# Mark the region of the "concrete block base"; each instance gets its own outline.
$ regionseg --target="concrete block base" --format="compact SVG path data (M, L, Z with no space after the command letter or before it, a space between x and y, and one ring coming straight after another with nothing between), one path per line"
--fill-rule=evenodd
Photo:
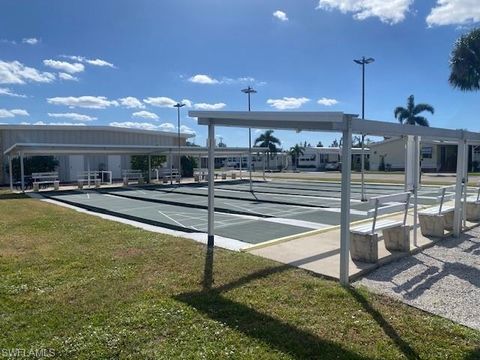
M84 185L83 180L78 180L78 189L83 189Z
M126 177L124 177L123 180L123 184L124 186L128 186L129 184L128 178Z
M181 178L179 177L176 178L176 183L179 183L177 184L181 183Z
M60 190L59 189L60 182L58 181L54 181L54 190L56 191Z
M374 263L378 261L378 234L369 234L365 235L361 234L351 233L351 249L350 249L352 260L370 263Z
M101 180L99 179L95 179L95 188L100 188L101 186Z
M442 237L444 236L444 232L446 227L445 224L445 216L436 214L436 215L431 214L423 215L419 214L419 220L421 231L423 236Z
M385 248L390 251L395 251L408 252L410 249L410 227L407 225L403 225L401 226L383 230L383 234L384 238Z
M141 185L145 184L144 183L144 178L142 177L141 176L138 180L138 184Z
M476 222L480 220L480 201L479 203L475 202L467 202L466 207L466 219L469 221Z
M452 211L445 214L444 215L444 219L445 229L451 231L453 230L454 216L454 212Z
M168 182L168 180L165 176L163 179L162 177L162 182L163 184L167 184Z
M33 184L33 191L35 192L39 192L39 184L35 182Z
M234 173L231 174L231 178L232 180L236 179L236 174Z
M200 176L197 174L195 174L194 177L194 181L196 182L200 182Z
M226 180L227 178L227 174L222 174L222 180Z

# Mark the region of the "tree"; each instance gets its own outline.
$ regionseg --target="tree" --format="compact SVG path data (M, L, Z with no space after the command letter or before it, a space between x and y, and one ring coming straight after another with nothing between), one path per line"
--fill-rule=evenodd
M193 177L194 170L197 166L198 168L197 161L194 157L190 156L182 156L181 159L181 172L183 177Z
M321 141L320 141L317 143L317 147L323 147L323 145Z
M43 172L52 172L56 169L60 162L52 156L34 156L32 157L26 157L24 160L24 171L25 175L31 175L32 173ZM15 158L12 162L12 175L15 180L20 180L21 175L20 162L20 158ZM9 170L7 165L7 174Z
M270 149L268 151L270 155L267 158L267 168L269 168L269 160L272 155L277 153L279 150L276 145L281 145L281 143L279 139L274 136L273 135L274 130L268 130L262 134L255 140L254 145L257 146Z
M145 174L149 173L148 172L148 156L144 155L133 155L131 158L131 166L132 170L140 170ZM152 155L151 158L151 165L152 169L159 168L166 162L166 156L164 155Z
M289 153L290 154L292 158L292 162L295 164L295 168L299 167L298 166L299 157L303 155L304 155L305 148L298 144L296 144L296 145L290 148Z
M395 118L402 124L416 125L417 124L421 126L429 126L428 120L424 117L418 115L423 112L427 111L434 114L434 109L431 105L422 103L415 106L414 95L410 95L407 100L407 107L397 107L394 111Z
M454 88L458 88L463 91L475 91L480 90L480 28L476 28L470 32L461 36L456 42L453 50L451 54L450 65L451 73L449 78L449 82Z
M337 139L334 139L331 145L329 146L332 147L339 147L339 143Z

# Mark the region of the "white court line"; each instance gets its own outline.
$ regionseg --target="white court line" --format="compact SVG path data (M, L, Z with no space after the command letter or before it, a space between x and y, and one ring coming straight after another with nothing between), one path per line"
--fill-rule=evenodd
M188 228L188 226L186 226L176 220L159 210L157 210L158 212L159 213L168 219L172 221L178 225L185 228ZM198 231L198 229L192 228L194 229Z

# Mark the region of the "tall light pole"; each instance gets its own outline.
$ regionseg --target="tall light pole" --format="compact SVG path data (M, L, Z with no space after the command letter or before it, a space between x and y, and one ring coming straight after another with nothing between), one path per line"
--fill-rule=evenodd
M178 164L179 182L181 178L181 145L180 126L180 108L185 106L186 104L179 102L176 104L172 106L177 108L177 120L178 140Z
M362 59L356 60L354 62L362 66L362 119L365 119L365 66L376 61L372 58L366 58L363 55ZM367 201L365 194L364 183L364 177L365 159L364 146L365 134L361 134L361 145L362 149L361 154L361 201Z
M251 134L251 128L249 128L249 154L248 158L249 166L248 165L249 170L250 190L250 192L253 192L252 179L252 162L251 149L252 145ZM240 90L247 95L248 99L248 110L250 113L251 109L251 94L253 94L257 93L257 91L251 87L249 86L245 89ZM241 158L240 161L242 161Z

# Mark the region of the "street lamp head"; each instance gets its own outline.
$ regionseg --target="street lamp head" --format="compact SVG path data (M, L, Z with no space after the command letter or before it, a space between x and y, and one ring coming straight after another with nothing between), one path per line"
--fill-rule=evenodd
M186 106L186 104L182 103L178 103L174 105L173 106L173 107L180 108Z
M257 91L251 87L249 85L246 89L242 89L241 91L246 94L257 93Z
M363 57L362 59L358 60L354 59L353 61L358 64L360 65L364 65L369 64L374 62L376 60L373 58L367 58Z

